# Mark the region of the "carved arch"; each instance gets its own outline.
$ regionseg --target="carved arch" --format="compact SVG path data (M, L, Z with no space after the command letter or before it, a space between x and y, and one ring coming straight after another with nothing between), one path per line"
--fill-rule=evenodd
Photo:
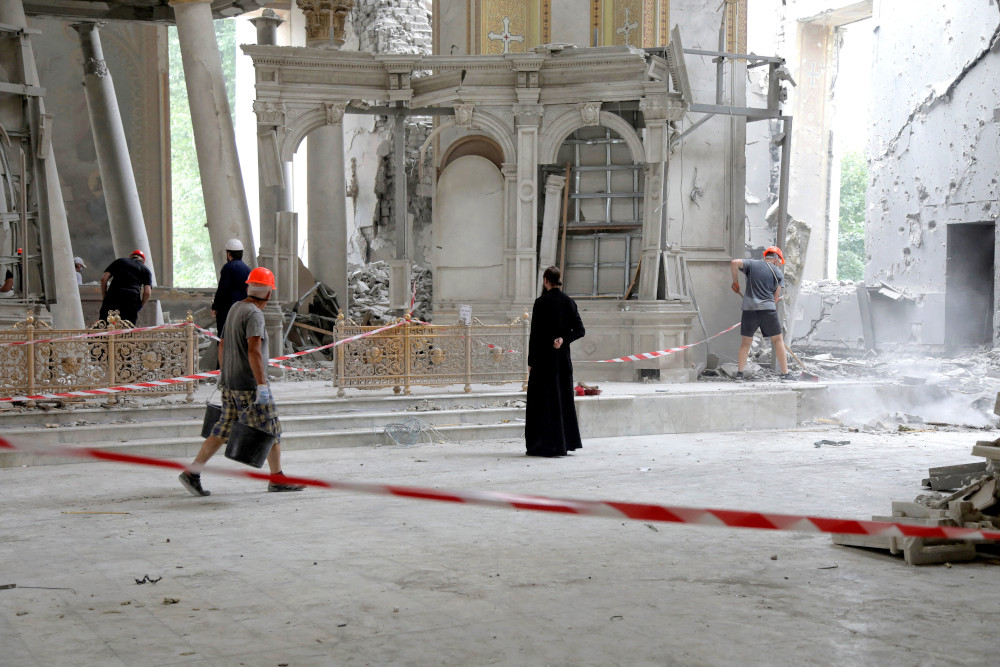
M549 122L544 129L540 138L539 159L539 164L552 164L557 162L558 152L566 138L576 130L586 126L578 109L571 109ZM625 141L635 163L644 163L648 162L643 142L634 129L624 119L617 115L606 111L601 111L599 117L599 125L610 128L619 134Z
M293 157L304 138L311 132L316 129L330 124L327 110L324 105L318 104L296 114L294 118L289 118L290 114L295 114L298 110L293 107L285 112L286 125L278 128L279 148L279 155L282 162L292 161Z
M517 156L516 145L511 132L501 120L492 114L479 111L474 111L471 123L473 129L478 128L487 132L491 138L497 141L503 153L504 162L517 162Z

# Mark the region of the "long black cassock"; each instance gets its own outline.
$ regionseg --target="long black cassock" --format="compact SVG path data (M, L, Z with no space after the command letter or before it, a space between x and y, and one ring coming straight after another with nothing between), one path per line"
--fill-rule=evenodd
M527 454L534 456L561 456L582 446L574 404L574 394L570 344L586 334L575 302L557 287L545 292L534 301L529 339L528 364L531 369L528 382L525 433ZM553 348L554 340L561 337L563 342L559 350Z

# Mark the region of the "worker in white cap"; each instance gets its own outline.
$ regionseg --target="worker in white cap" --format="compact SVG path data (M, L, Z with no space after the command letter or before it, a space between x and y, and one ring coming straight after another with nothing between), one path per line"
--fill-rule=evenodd
M76 271L77 282L78 286L83 284L83 279L81 270L84 268L87 268L86 265L81 257L78 256L73 258L74 263Z
M218 287L211 307L212 315L216 318L218 335L223 338L225 324L229 311L234 304L247 298L247 286L246 281L250 273L250 269L242 260L244 249L242 242L238 239L234 238L227 241L225 249L227 262L221 269Z

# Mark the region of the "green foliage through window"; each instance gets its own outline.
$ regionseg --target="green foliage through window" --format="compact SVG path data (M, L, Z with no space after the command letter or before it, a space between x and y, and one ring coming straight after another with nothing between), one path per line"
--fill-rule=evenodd
M845 153L841 161L840 204L837 271L837 278L843 280L861 281L864 277L865 253L865 199L868 182L868 168L864 155L856 151Z
M174 285L180 287L216 287L217 281L206 222L206 215L179 42L176 28L172 26L168 30L168 52L170 136ZM231 114L235 104L235 21L225 19L214 21Z

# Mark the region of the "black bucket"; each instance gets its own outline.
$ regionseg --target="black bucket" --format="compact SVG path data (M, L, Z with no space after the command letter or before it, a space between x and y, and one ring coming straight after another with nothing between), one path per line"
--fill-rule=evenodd
M262 468L270 450L277 438L266 432L237 421L232 425L225 452L226 458L257 468Z
M221 406L219 405L209 403L206 406L205 414L201 431L201 437L208 438L211 434L212 429L219 420L221 416L222 412Z

